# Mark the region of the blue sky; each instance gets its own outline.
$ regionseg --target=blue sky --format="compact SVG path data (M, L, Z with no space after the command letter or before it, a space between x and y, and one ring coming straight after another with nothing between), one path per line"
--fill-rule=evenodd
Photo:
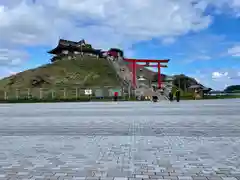
M240 84L240 0L221 0L217 1L201 0L197 1L191 0L148 0L150 1L138 0L129 1L105 0L100 1L94 0L83 1L67 0L54 0L50 1L44 0L39 1L23 0L1 0L0 5L0 67L1 71L0 76L4 77L26 69L33 68L49 62L51 56L46 52L56 46L59 38L63 38L77 41L83 38L97 48L102 48L105 50L112 47L117 47L123 49L126 57L135 58L170 59L169 67L163 70L163 73L170 74L185 74L195 78L201 83L215 89L224 89L226 85Z

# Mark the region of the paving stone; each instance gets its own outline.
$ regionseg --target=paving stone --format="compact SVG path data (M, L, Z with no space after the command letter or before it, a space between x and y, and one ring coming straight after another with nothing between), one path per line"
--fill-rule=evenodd
M163 176L155 175L150 175L150 177L149 175L150 179L163 179Z
M101 178L99 177L86 177L86 180L99 180Z
M152 171L154 172L148 172L150 171L146 172L142 172L142 175L149 175L147 176L152 175L156 175L156 172Z
M216 175L216 176L221 177L227 177L229 175L223 174L219 174L221 173L217 174Z
M127 177L131 175L131 172L127 172L121 171L114 169L116 170L111 170L107 172L107 176L110 177Z
M191 175L193 180L207 180L203 176L210 180L238 180L240 170L237 166L240 146L240 121L238 121L240 114L240 105L239 100L213 100L205 101L182 101L181 104L161 102L152 106L145 102L133 103L132 102L115 104L102 103L96 104L92 102L87 104L83 103L47 104L4 105L0 110L0 177L5 178L24 178L29 177L41 179L48 178L70 179L75 177L89 177L93 171L97 177L91 177L92 179L101 178L127 177L132 178L134 173L143 179L147 178L176 180L176 176L185 177L181 180L188 180ZM236 156L229 158L231 154Z
M177 180L178 180L178 176L163 176L164 179Z
M156 175L163 176L169 176L170 174L171 173L163 172L156 172Z
M115 178L113 177L100 177L101 180L113 180Z
M210 180L223 180L221 176L208 176L207 179Z
M85 177L73 177L73 180L85 180L87 178Z
M182 172L180 173L175 172L173 173L169 173L169 176L178 176L182 174Z
M136 178L143 178L141 179L145 178L145 179L149 178L149 175L135 175Z
M57 176L45 176L45 179L48 180L58 180L60 178Z
M41 178L37 177L32 177L36 180L45 180L45 177ZM59 178L58 177L58 179L59 179Z
M67 176L67 174L65 173L61 173L57 172L59 173L55 173L55 176ZM43 177L44 177L44 176L43 175Z
M209 179L205 176L192 176L193 180L207 180Z
M129 178L127 179L129 180L142 180L142 178L131 177Z
M234 177L222 177L223 180L238 180Z
M178 176L178 179L181 180L192 180L194 179L190 176Z
M128 178L124 177L114 177L114 180L128 180Z

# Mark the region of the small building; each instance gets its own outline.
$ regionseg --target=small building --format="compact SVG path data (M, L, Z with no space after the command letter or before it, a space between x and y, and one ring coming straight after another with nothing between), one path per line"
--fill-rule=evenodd
M114 58L119 57L124 57L124 54L122 50L116 48L112 48L108 50L107 53L108 55L114 57Z
M96 89L94 94L96 98L104 98L104 94L103 89Z
M194 98L196 99L200 99L204 97L204 94L208 93L210 90L211 92L211 88L207 88L202 85L198 84L194 85L190 85L192 86L188 87L188 89L192 90Z
M78 42L71 41L62 39L60 39L57 46L53 49L47 52L50 54L54 55L52 59L51 58L51 62L54 62L63 58L72 59L73 59L79 55L86 55L95 56L99 57L101 54L101 50L92 48L91 44L86 44L85 40L84 39Z

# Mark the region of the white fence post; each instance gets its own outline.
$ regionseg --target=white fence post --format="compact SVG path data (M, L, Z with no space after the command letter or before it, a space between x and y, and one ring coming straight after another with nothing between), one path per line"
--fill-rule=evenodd
M66 99L66 88L64 88L64 99Z
M27 97L29 100L30 98L30 88L28 88Z
M7 91L4 91L4 99L7 100L8 99L7 95Z
M42 98L42 88L38 89L40 90L39 92L39 96L41 100Z
M19 89L16 89L16 90L15 94L16 92L15 96L16 94L16 98L18 101L19 97Z
M51 95L53 100L55 96L54 97L55 93L54 95L54 90L51 90Z
M78 88L76 88L75 91L76 92L75 95L77 96L75 96L77 100L78 98Z

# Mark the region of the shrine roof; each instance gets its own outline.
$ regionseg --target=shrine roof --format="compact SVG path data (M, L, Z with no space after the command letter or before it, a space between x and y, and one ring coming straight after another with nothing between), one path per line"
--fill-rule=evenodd
M57 54L61 52L63 50L75 51L84 52L94 53L99 54L101 51L101 49L96 49L92 48L90 44L86 44L84 39L78 42L71 41L62 39L60 39L58 43L57 47L53 48L52 50L48 51L48 53L53 54Z

